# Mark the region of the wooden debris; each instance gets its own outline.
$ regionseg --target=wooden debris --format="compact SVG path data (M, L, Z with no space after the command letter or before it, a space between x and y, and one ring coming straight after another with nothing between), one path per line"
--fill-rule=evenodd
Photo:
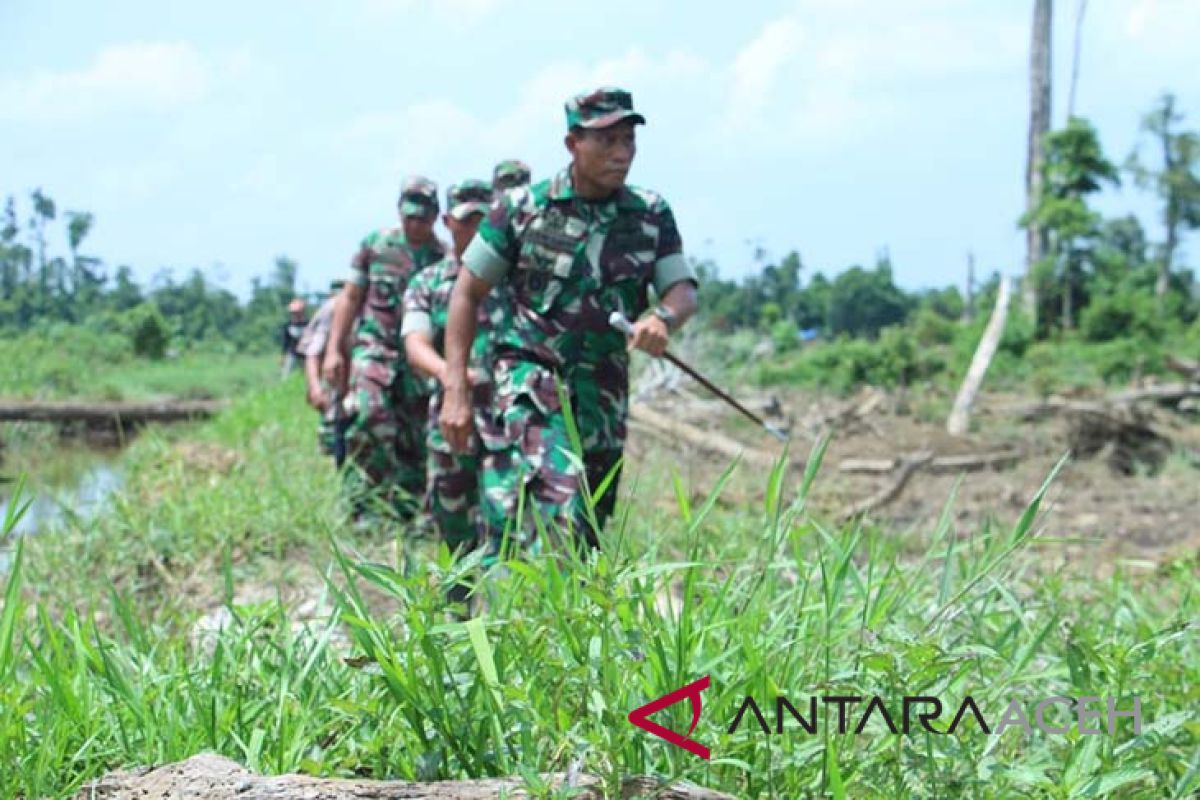
M1165 366L1170 370L1182 375L1190 381L1200 383L1200 361L1171 355L1166 355Z
M902 461L898 458L884 458L880 459L858 458L846 458L839 463L839 472L851 474L885 474L894 470Z
M842 513L841 518L843 522L849 521L881 508L893 502L902 492L915 473L930 462L933 458L932 452L927 451L907 456L902 460L894 480L880 491L856 503Z
M1000 469L1010 467L1021 459L1021 452L1014 450L1003 450L994 452L932 457L924 469L934 473L952 473L973 471L985 469ZM885 474L891 472L914 456L909 457L873 459L853 458L845 459L839 463L839 471L850 474Z
M1122 407L1129 407L1142 402L1152 402L1170 405L1178 404L1187 399L1200 397L1200 383L1190 384L1166 384L1119 392L1097 400L1071 400L1059 397L1051 397L1035 403L1017 405L999 409L1003 413L1011 414L1025 420L1034 420L1058 414L1077 415L1081 414L1108 415L1119 413Z
M635 425L636 430L652 432L656 436L675 442L681 441L689 446L721 456L729 461L739 457L747 463L769 468L773 466L779 456L769 451L749 447L716 431L703 430L670 417L643 404L630 405L629 418Z
M14 401L0 402L0 421L22 421L64 423L78 422L90 425L132 425L155 422L170 422L209 417L225 407L225 401L205 400L131 403L111 402L40 402Z
M962 436L968 431L970 410L992 359L998 347L1004 329L1009 303L1009 280L1002 276L994 309L982 336L948 419L946 428L949 435Z
M115 772L83 786L74 800L133 800L137 798L197 798L208 800L488 800L494 798L529 798L521 778L496 778L431 782L388 781L316 778L304 775L260 776L247 770L228 758L205 752L180 762L151 769L144 768ZM685 782L670 782L647 776L625 778L622 782L621 798L652 797L667 800L732 800L732 796ZM571 796L583 800L599 800L605 796L603 782L595 776L573 773L556 773L542 776L554 790L572 787L576 790Z

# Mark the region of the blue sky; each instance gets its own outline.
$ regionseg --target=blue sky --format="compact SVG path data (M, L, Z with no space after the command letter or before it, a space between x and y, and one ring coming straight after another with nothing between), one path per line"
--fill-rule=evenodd
M962 282L966 251L974 250L979 270L1019 271L1024 242L1014 223L1022 211L1030 0L762 0L739 4L642 0L583 3L505 0L346 0L342 2L67 2L4 0L0 4L0 192L21 194L40 185L64 207L94 211L98 224L87 249L146 278L162 267L195 268L240 293L282 253L299 260L302 284L315 289L343 270L357 242L368 230L394 221L396 193L403 174L422 171L442 183L487 175L501 157L524 157L541 178L564 165L562 102L567 95L606 82L626 86L647 118L631 180L670 199L690 254L715 258L726 276L748 270L752 240L776 255L798 248L808 269L832 273L889 249L900 283L911 288ZM1136 140L1138 119L1163 90L1175 91L1192 127L1200 126L1200 76L1194 51L1200 39L1200 3L1195 0L1091 0L1087 16L1076 110L1096 122L1109 156L1121 162ZM1055 124L1064 120L1076 0L1058 0L1055 24ZM1102 198L1106 213L1136 211L1157 236L1153 200L1129 185Z

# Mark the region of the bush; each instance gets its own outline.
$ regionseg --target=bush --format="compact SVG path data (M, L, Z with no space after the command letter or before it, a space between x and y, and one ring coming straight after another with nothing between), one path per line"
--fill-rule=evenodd
M127 333L134 353L138 356L158 360L165 356L168 343L170 338L166 321L157 307L151 303L144 303L122 314L122 324Z
M1111 294L1095 298L1082 313L1080 330L1085 339L1094 342L1106 342L1125 337L1133 336L1159 340L1165 332L1164 316L1159 313L1154 298L1142 292L1119 291Z
M927 307L922 309L916 314L911 323L917 342L924 346L942 345L949 344L953 341L960 326L955 322L939 313L935 310Z

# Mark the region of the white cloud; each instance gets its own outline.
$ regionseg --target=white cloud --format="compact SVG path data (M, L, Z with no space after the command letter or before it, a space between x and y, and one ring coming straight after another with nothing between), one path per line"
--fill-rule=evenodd
M841 141L857 127L886 125L900 107L894 97L897 90L910 91L914 85L940 88L955 82L995 74L1023 63L1027 32L994 9L969 9L948 0L915 0L901 4L868 3L863 0L803 0L788 13L766 23L721 72L726 101L718 131L724 139L826 144Z
M416 12L430 12L447 21L461 25L476 23L486 18L500 7L504 0L363 0L363 9L367 16L375 19L388 18L403 14L410 14Z
M136 110L162 111L174 109L196 101L208 94L214 79L214 67L192 45L180 43L134 43L110 47L100 52L91 63L82 69L58 72L42 72L29 77L5 79L0 85L0 115L9 119L33 122L77 120L105 112Z
M590 64L565 60L546 66L524 82L513 102L501 115L486 119L445 98L417 102L395 112L367 112L351 120L337 136L341 152L352 157L367 154L390 170L401 170L415 164L461 164L465 153L483 163L517 155L529 159L533 150L557 150L557 142L564 130L563 103L568 96L599 85L618 85L632 89L636 99L641 91L678 90L681 84L695 81L707 68L701 60L684 51L673 51L657 59L638 49L633 49L621 56Z
M737 54L731 68L731 82L730 115L737 118L762 112L776 88L780 74L793 61L800 50L803 33L798 21L789 16L768 23L756 37Z

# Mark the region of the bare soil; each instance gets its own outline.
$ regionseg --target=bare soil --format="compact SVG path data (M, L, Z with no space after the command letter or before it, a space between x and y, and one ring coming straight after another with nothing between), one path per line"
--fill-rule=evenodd
M1032 399L997 395L980 397L968 436L952 437L943 428L952 398L927 393L918 397L898 393L872 400L865 392L847 401L798 392L779 392L757 401L758 410L774 411L769 420L792 427L793 484L798 484L805 457L823 429L832 435L811 499L813 506L833 517L895 482L895 471L882 474L849 474L838 469L845 459L896 459L926 450L940 457L1016 450L1021 455L1013 466L953 474L919 470L894 500L866 515L881 528L914 535L914 546L932 531L949 501L957 535L970 536L985 524L1012 526L1059 460L1080 442L1071 420L1060 416L1023 423L1009 410ZM1152 407L1145 413L1153 428L1171 441L1159 463L1134 463L1132 473L1111 447L1070 458L1053 483L1040 525L1040 537L1054 544L1042 547L1045 567L1053 569L1068 565L1106 574L1118 563L1151 569L1164 562L1196 558L1200 548L1200 416ZM696 446L635 430L630 437L628 464L630 475L651 474L673 465L696 491L710 487L729 460ZM778 454L782 449L749 421L712 403L662 392L648 402L656 410L705 430L717 430L755 450ZM725 503L760 508L767 481L765 470L747 460L727 489ZM642 501L674 505L670 490L659 486L648 493L643 480ZM869 414L837 418L830 426L818 422L865 401Z

